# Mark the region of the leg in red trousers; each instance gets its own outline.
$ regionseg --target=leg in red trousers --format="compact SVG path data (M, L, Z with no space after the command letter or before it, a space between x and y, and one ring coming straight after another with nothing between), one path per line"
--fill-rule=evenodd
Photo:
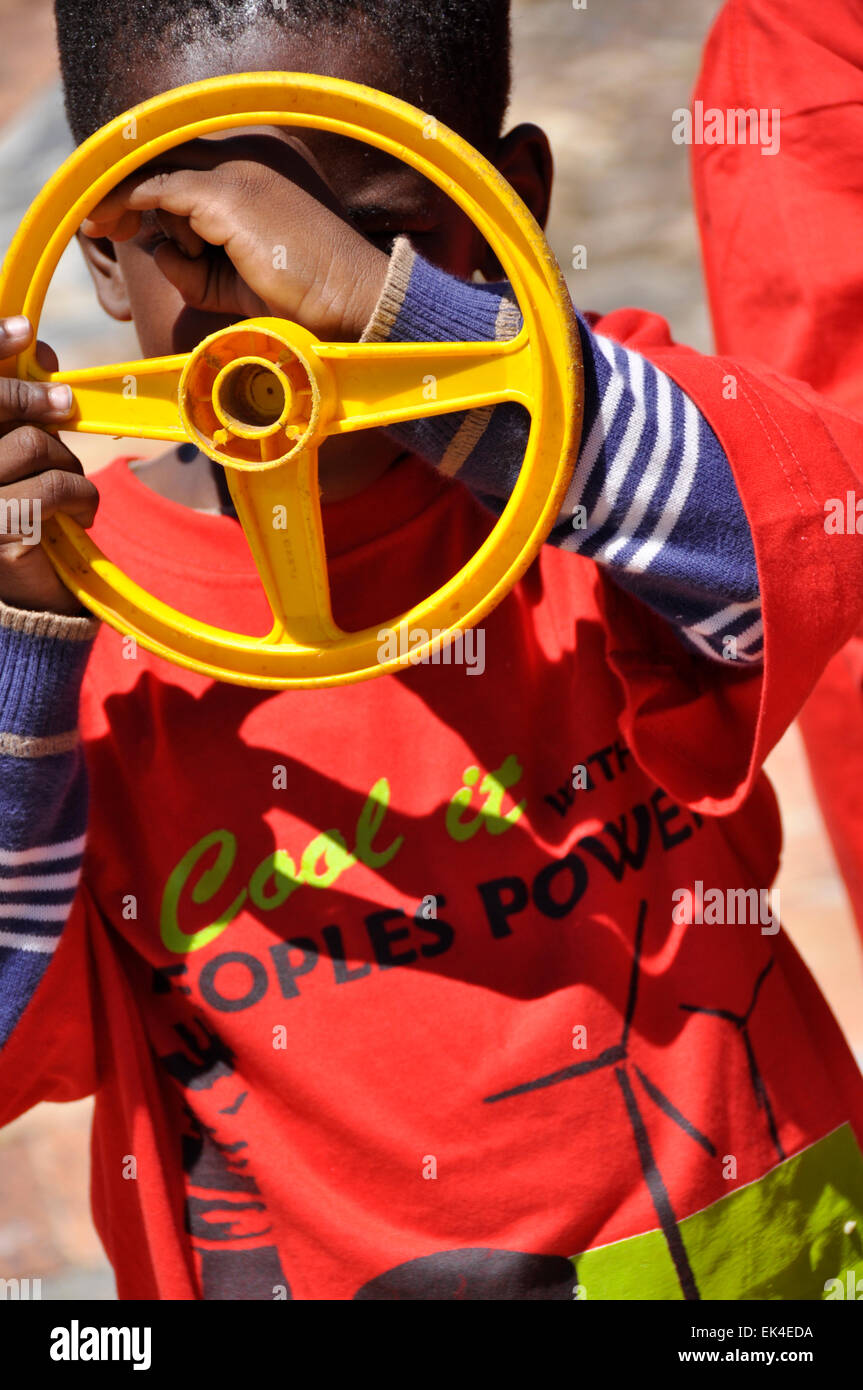
M693 175L709 298L719 353L758 358L784 374L803 380L856 413L863 413L863 5L847 0L727 0L708 40L693 99L724 112L746 108L780 112L780 152L763 155L758 144L693 145ZM832 662L799 718L818 796L860 928L863 934L863 631Z

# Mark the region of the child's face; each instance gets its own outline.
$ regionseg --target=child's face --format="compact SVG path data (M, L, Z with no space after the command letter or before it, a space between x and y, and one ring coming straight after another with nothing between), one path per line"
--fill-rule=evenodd
M285 127L267 131L267 137L299 139L360 231L383 248L403 232L426 259L466 279L478 268L490 277L501 274L482 238L466 216L443 193L407 165L367 145L322 131ZM123 94L128 108L168 89L212 76L249 71L304 71L351 79L417 103L415 96L383 40L354 32L321 35L314 47L274 26L257 25L227 45L215 40L163 51L136 66L127 76ZM114 317L133 320L144 355L159 356L188 351L230 319L189 309L155 264L151 255L161 233L149 215L137 238L121 244L82 242L104 308ZM487 152L543 223L550 193L551 161L544 134L534 127L521 126ZM336 480L340 456L350 459L350 476L364 486L371 480L363 459L376 475L399 453L395 446L384 446L379 432L368 431L361 436L328 441L322 452L322 480L331 501L344 494ZM433 113L455 125L444 105ZM461 128L467 140L476 139L473 131Z

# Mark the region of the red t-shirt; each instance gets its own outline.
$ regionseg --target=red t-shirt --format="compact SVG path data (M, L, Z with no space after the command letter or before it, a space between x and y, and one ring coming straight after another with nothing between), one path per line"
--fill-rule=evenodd
M675 1296L753 1296L759 1255L736 1271L724 1263L722 1216L770 1189L771 1200L747 1217L748 1240L769 1250L778 1173L833 1173L839 1143L843 1176L810 1239L823 1247L838 1210L863 1210L861 1079L829 1010L787 938L759 926L676 921L680 890L767 890L777 869L781 837L776 801L759 767L847 627L862 575L858 548L837 549L826 594L822 516L800 500L808 447L827 455L821 473L844 479L859 425L825 451L823 419L809 401L741 374L749 406L720 408L724 367L673 347L654 317L620 313L600 329L645 350L703 404L735 465L762 565L767 679L690 656L658 618L607 582L591 562L549 547L485 624L486 673L430 664L348 688L264 693L216 683L164 662L103 627L88 669L81 712L92 790L83 884L55 958L3 1056L7 1117L38 1101L95 1093L94 1214L125 1298L493 1298L656 1297L669 1269ZM386 622L442 582L478 547L491 521L469 492L408 457L363 495L325 509L335 618L346 627ZM118 462L101 474L96 540L138 581L194 616L233 630L265 631L268 611L239 526L157 497ZM763 1283L802 1263L799 1247ZM634 1237L652 1243L650 1258L632 1255Z

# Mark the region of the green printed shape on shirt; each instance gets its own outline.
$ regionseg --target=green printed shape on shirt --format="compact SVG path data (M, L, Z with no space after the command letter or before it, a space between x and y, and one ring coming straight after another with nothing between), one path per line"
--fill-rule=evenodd
M700 1297L706 1300L824 1300L834 1279L853 1289L857 1279L863 1279L863 1158L849 1124L843 1125L759 1178L677 1223ZM663 1233L658 1229L574 1256L577 1279L586 1300L683 1300L681 1288Z

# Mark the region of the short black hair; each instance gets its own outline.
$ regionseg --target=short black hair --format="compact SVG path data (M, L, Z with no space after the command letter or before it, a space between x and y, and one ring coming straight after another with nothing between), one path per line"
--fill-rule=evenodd
M80 142L127 107L128 77L136 63L170 45L179 46L214 38L225 43L265 19L290 33L314 42L322 29L339 32L359 24L386 39L408 81L409 101L445 121L488 150L501 132L510 94L510 0L55 0L57 36L68 120L75 139Z

